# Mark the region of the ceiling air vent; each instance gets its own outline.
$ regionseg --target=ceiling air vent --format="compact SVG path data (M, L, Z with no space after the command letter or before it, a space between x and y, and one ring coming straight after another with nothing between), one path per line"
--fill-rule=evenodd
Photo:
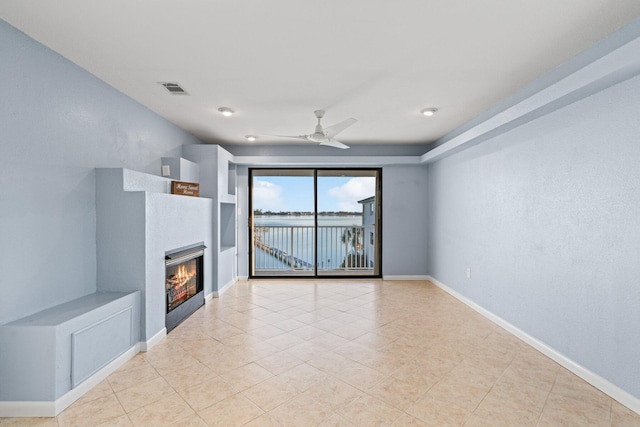
M188 93L177 83L160 82L160 84L168 90L171 94L176 95L188 95Z

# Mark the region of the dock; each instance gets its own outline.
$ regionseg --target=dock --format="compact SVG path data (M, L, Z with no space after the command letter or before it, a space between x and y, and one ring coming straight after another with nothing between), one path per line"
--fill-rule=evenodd
M294 268L301 269L313 269L314 265L304 260L300 259L285 252L275 247L263 242L259 239L256 239L255 246L261 249L269 254L278 260Z

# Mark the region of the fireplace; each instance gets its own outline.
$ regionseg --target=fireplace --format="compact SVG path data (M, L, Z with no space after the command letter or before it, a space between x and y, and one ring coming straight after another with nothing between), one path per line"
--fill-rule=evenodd
M166 304L166 327L168 333L204 304L203 273L204 245L199 245L191 248L173 251L165 253L165 282Z

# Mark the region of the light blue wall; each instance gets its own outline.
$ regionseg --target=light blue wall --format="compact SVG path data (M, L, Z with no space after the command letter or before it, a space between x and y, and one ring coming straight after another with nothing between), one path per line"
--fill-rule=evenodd
M427 266L424 261L427 256L427 242L426 229L428 204L425 189L427 177L427 166L404 166L389 166L383 167L382 178L382 225L383 229L382 252L382 270L383 276L424 276L428 274Z
M249 229L248 225L249 217L248 193L249 187L248 166L238 165L236 169L237 199L237 209L239 209L237 227L237 264L238 276L244 278L249 276L248 248L249 236Z
M0 171L0 270L5 279L0 280L0 292L3 296L0 324L8 322L96 291L96 246L95 167L122 167L160 175L160 157L180 157L182 144L199 143L196 138L176 127L57 54L0 20L0 80L4 81L0 103L0 156L3 166Z
M635 396L640 398L640 340L638 334L640 323L640 76L611 87L459 153L428 166L428 272L436 279L586 368ZM471 280L466 277L466 268L471 268Z

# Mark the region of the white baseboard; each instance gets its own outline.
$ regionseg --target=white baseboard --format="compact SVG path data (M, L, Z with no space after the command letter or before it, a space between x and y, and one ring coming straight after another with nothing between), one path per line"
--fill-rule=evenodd
M164 328L161 330L148 340L145 342L140 342L140 350L141 352L145 352L149 351L152 347L159 343L167 334L167 332L166 328Z
M140 345L136 344L131 348L77 386L54 401L16 401L10 402L4 401L0 401L0 418L39 417L55 417L98 384L136 355L140 350Z
M15 401L11 402L7 401L0 401L0 418L40 417L56 417L55 408L55 402L39 401Z
M477 304L468 298L430 276L428 276L428 280L446 292L488 319L522 340L578 376L636 413L640 414L640 399L627 392L593 372L587 369L541 341L525 332Z
M383 280L405 281L421 281L425 280L425 281L430 279L430 276L426 275L383 275Z
M235 278L230 281L221 287L218 291L214 291L210 294L213 298L217 298L225 292L238 281L238 278Z
M238 281L246 281L250 278L247 276L238 276Z

